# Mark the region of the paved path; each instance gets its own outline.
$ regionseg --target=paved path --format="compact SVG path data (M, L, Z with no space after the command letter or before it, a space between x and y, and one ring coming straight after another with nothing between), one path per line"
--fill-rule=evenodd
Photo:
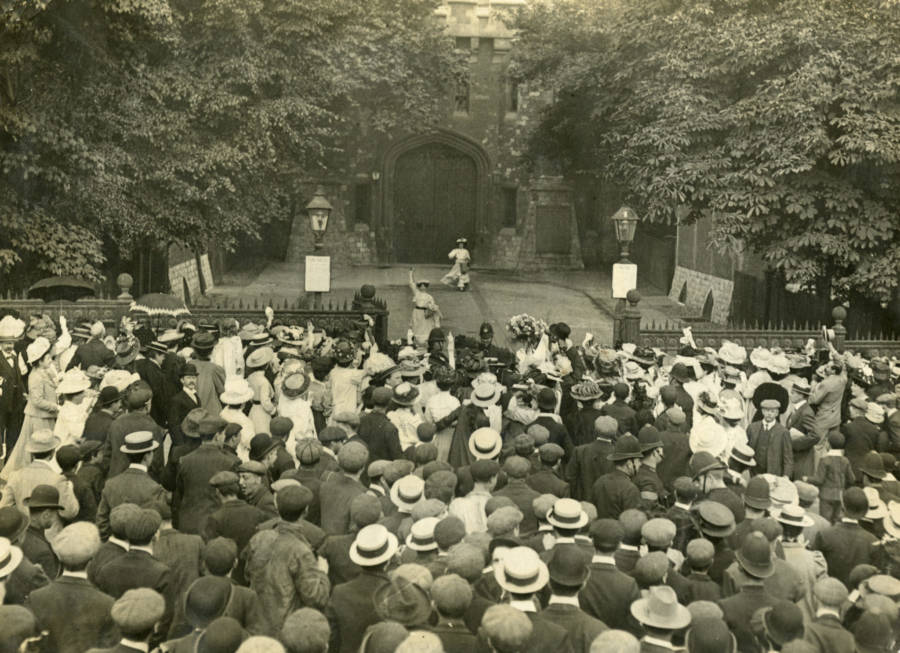
M528 313L549 322L566 321L573 330L573 340L580 342L586 332L593 333L598 342L611 343L615 301L610 296L609 276L604 277L595 271L556 271L536 273L516 273L476 269L471 272L472 285L468 292L460 292L439 283L447 267L423 265L416 268L416 277L432 280L430 289L444 316L443 326L453 333L475 334L483 321L493 324L498 345L506 341L505 322L517 313ZM405 336L410 313L411 293L407 284L408 266L374 267L376 266L335 268L332 275L332 292L326 296L338 302L348 301L363 283L372 283L378 290L378 296L385 300L390 310L389 335L392 339ZM268 265L257 275L227 274L224 283L213 290L211 294L255 298L265 301L269 298L295 298L304 293L303 266L277 262ZM677 314L678 310L657 288L640 288L646 299L641 302L645 320L660 320Z

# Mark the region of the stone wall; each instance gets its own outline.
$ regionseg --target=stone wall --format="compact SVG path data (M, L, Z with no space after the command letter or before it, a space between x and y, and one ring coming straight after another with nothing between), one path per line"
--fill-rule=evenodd
M208 293L214 286L213 276L208 254L204 253L200 257L200 267L198 268L196 256L192 255L189 251L173 245L169 250L169 259L168 276L171 293L181 298L185 301L194 301L203 294L204 290ZM185 292L185 285L187 289L188 297Z
M708 298L711 293L713 304L709 318L712 322L725 325L728 321L734 284L732 280L727 279L677 265L675 269L673 280L669 296L673 301L682 301L687 309L687 314L698 317L702 315ZM685 291L683 301L681 298L683 289Z

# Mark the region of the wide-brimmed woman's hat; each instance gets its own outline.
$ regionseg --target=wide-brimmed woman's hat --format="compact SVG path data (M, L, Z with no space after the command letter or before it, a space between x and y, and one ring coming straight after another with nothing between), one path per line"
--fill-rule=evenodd
M656 354L653 349L645 347L637 346L630 354L630 359L643 366L648 367L656 364Z
M485 382L475 386L471 395L471 402L475 405L484 408L494 405L500 399L502 392L502 386Z
M724 419L737 420L744 418L744 408L741 399L735 396L731 396L722 400L720 404L721 415Z
M245 378L236 376L230 376L225 380L224 391L218 396L223 405L242 405L253 398L254 392Z
M264 328L260 325L252 322L248 322L242 326L238 334L239 338L243 341L249 341L256 336L265 333Z
M410 474L397 480L392 486L390 490L390 496L391 500L400 512L410 512L415 505L424 497L424 480L417 476Z
M502 439L500 433L489 427L484 427L474 430L469 438L468 447L471 454L477 459L491 459L497 456L500 452L502 448Z
M275 357L275 352L271 347L263 346L256 349L249 354L246 359L246 365L248 369L260 368L269 364Z
M31 453L44 453L56 449L60 443L60 439L54 435L53 431L49 429L41 429L32 433L25 446L26 452Z
M593 401L600 398L602 395L602 391L599 385L594 381L590 379L586 379L580 383L575 384L570 388L570 393L573 398L579 401Z
M26 358L29 365L33 364L39 360L50 351L51 345L50 341L46 338L41 336L37 338L26 347Z
M718 359L728 365L739 366L745 362L747 357L747 353L745 348L735 343L724 340L717 353Z
M637 362L628 360L624 364L623 371L623 375L626 380L637 380L645 377L645 371Z
M713 416L719 416L720 412L717 397L708 392L704 391L699 395L697 402L697 407L699 411Z
M458 237L456 240L457 243L468 243L467 238L463 237Z
M704 420L704 421L694 424L689 435L689 447L692 453L707 452L716 457L723 455L728 445L728 437L723 428L718 424L710 420Z
M759 369L768 369L769 360L771 357L771 353L767 348L761 347L755 347L750 353L749 357L752 364Z
M0 321L0 342L7 342L19 340L23 336L25 329L25 322L10 315L5 315Z
M722 381L726 383L731 383L735 385L739 384L741 381L741 376L740 372L736 367L726 366L721 373L722 377Z
M419 390L413 385L404 381L393 388L392 401L398 405L403 406L412 406L415 402L419 395Z
M310 381L308 375L302 372L295 372L286 376L282 383L282 391L285 396L293 398L302 395L308 388Z
M72 394L76 394L85 391L91 387L91 379L79 368L74 368L67 371L58 385L56 389L57 394L61 395Z
M896 538L900 538L900 502L892 501L887 505L887 513L883 519L883 524L886 532Z
M399 365L397 367L400 373L401 377L414 378L421 377L426 370L426 365L421 361L417 359L405 359L400 361Z
M360 566L367 567L379 565L391 559L397 551L399 545L397 537L380 524L371 524L366 526L359 531L350 547L349 554L351 561Z
M645 598L638 599L632 603L630 608L632 616L644 625L663 630L677 630L687 627L691 621L691 613L687 608L679 604L674 590L670 586L663 585L650 587Z
M528 594L537 592L545 586L549 579L549 571L546 565L540 558L535 550L528 547L519 546L512 548L505 552L497 578L498 584L508 592L520 594Z
M782 507L779 512L775 517L776 520L785 525L806 528L813 525L814 521L807 515L805 510L798 505L789 504Z

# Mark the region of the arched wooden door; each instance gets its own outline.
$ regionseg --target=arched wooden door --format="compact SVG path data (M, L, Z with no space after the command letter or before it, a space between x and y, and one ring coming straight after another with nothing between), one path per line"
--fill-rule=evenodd
M430 143L413 148L400 155L396 162L393 191L393 235L395 260L400 262L419 263L448 263L447 255L455 246L456 237L463 236L472 240L475 233L477 192L477 171L475 161L467 154L442 143Z

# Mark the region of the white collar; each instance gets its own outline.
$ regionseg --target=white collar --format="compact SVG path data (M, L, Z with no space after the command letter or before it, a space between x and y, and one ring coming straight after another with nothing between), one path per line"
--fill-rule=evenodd
M844 517L841 520L842 523L854 524L858 525L859 521L858 519L853 519Z
M577 596L574 597L560 596L554 594L550 596L549 603L550 605L554 604L569 605L575 606L575 607L580 609L579 601Z
M799 410L807 401L808 400L804 399L793 405L794 410Z
M83 579L87 580L88 576L86 571L75 571L65 570L61 573L63 577L70 577Z
M41 464L48 467L52 469L54 468L53 464L50 459L33 459L33 463L37 464Z
M564 544L562 543L571 544L576 544L574 537L565 537L559 536L561 537L556 537L555 542L557 544Z
M185 394L196 402L197 400L197 396L196 392L185 387L182 388Z
M606 564L615 565L615 557L608 555L596 554L591 558L591 563L604 563Z
M118 546L127 552L129 550L130 546L128 542L112 535L111 534L107 541Z
M829 607L821 606L816 611L816 617L827 616L833 616L840 620L840 616L839 611Z
M619 548L620 550L633 551L639 551L639 550L638 546L625 544L626 543L620 543Z
M642 638L641 641L646 643L665 648L672 650L676 650L674 645L670 642L666 640L653 637L647 635Z
M674 507L677 507L682 509L686 511L690 511L691 509L691 504L687 504L675 501Z
M842 457L843 457L844 451L843 449L831 449L824 454L825 456Z
M149 652L149 644L145 642L134 640L124 637L120 640L120 644L127 647L136 649L150 653Z
M532 600L511 600L509 604L510 606L519 610L523 612L532 612L536 614L537 610Z
M137 469L145 472L149 471L146 465L136 463L132 463L130 464L129 465L129 469Z
M147 553L153 556L153 551L150 546L140 545L130 545L129 551L142 551Z
M539 525L538 532L553 532L553 526L548 523L544 523Z

